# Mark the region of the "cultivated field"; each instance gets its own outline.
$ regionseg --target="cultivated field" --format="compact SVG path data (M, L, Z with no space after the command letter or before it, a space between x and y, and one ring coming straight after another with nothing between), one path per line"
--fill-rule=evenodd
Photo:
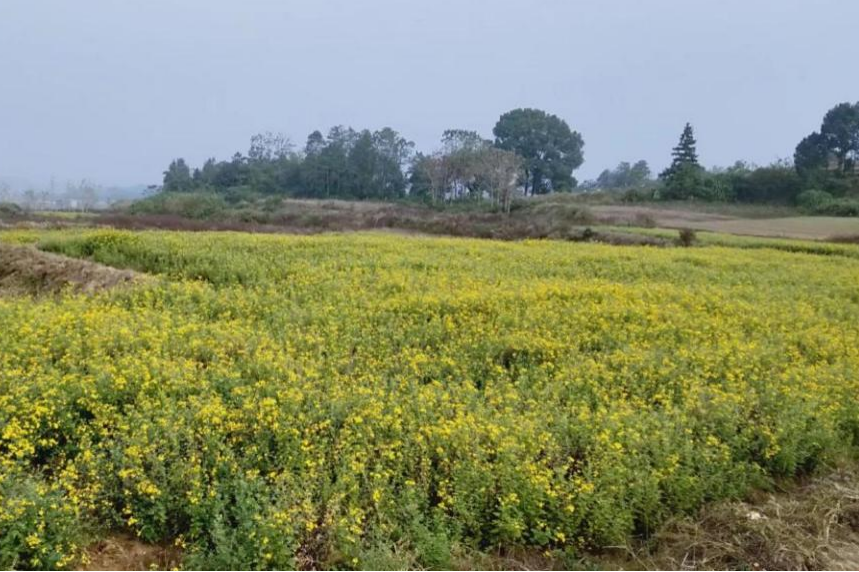
M615 205L609 206L595 205L588 208L597 221L636 225L643 219L650 221L653 226L665 228L688 228L728 234L769 237L777 237L821 240L831 238L859 236L859 218L850 217L802 216L763 216L751 209L747 212L740 211L729 214L703 211L698 209L664 208Z
M633 227L672 229L689 229L735 235L808 240L833 240L859 241L859 217L800 216L802 211L790 206L687 202L643 203L596 202L610 199L584 194L556 194L525 199L517 203L509 215L476 203L456 204L435 207L422 203L268 198L228 205L222 201L217 208L208 203L213 200L211 195L178 194L164 198L155 209L146 202L139 202L131 209L94 213L45 212L20 212L0 218L0 229L29 226L77 228L99 226L132 230L154 229L191 231L218 230L300 234L368 230L388 230L405 233L516 240L530 238L579 239L584 228L616 227L615 233Z
M582 555L642 538L711 501L737 499L778 479L802 475L853 451L859 439L859 246L786 242L667 248L544 241L510 242L361 233L302 236L69 229L6 231L0 241L35 244L51 252L142 273L99 292L49 294L39 287L0 298L0 567L80 567L87 545L124 534L166 547L186 566L212 568L364 568L477 566L486 554L532 554L571 567Z

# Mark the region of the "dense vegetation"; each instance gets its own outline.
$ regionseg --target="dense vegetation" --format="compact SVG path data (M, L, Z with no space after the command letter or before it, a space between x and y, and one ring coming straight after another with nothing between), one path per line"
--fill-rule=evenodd
M836 106L825 115L820 131L812 133L797 145L793 163L784 160L761 168L738 160L731 168L707 170L699 163L693 127L687 123L676 146L672 151L672 164L654 181L649 179L649 170L644 162L636 163L635 169L623 162L613 171L604 171L597 180L586 185L593 188L626 190L625 198L632 201L653 200L692 200L797 205L810 213L840 216L859 216L859 104L842 103Z
M337 126L324 135L317 130L310 134L302 150L298 151L284 135L268 133L253 136L247 156L237 153L228 161L209 160L192 171L183 158L173 160L164 174L163 192L209 191L220 194L252 193L313 198L394 199L410 196L435 202L465 198L474 200L489 199L507 209L522 176L525 194L541 194L553 191L570 191L576 183L571 174L583 161L581 136L570 129L566 122L556 116L535 109L517 109L502 115L495 128L496 139L492 143L473 131L446 130L443 137L444 150L429 156L414 152L414 144L389 127L374 132Z
M702 201L792 205L812 214L859 217L859 103L837 105L825 115L820 129L798 143L793 162L785 160L761 167L738 161L732 167L705 169L699 161L693 127L687 123L673 152L671 164L655 180L646 161L622 162L614 169L605 169L596 180L578 185L571 173L583 163L583 138L558 117L537 109L517 109L501 115L493 131L494 141L470 130L450 129L444 132L440 150L427 154L414 151L414 145L391 128L358 131L340 126L332 128L326 136L315 130L298 152L284 135L268 133L253 136L247 156L237 152L229 161L208 160L199 168L191 169L182 158L173 161L165 173L163 189L166 193L192 192L212 194L234 203L250 196L264 196L392 200L405 198L439 204L455 201L487 202L508 213L515 197L566 191L615 192L625 201L695 200ZM143 208L150 211L158 206L154 203Z
M619 544L707 501L737 496L775 476L808 471L859 440L859 299L855 292L859 247L839 246L848 256L824 256L755 248L658 249L540 241L516 243L374 235L287 236L201 233L97 231L7 231L0 240L37 241L48 250L158 274L161 279L90 297L0 299L0 567L74 567L85 541L125 528L147 541L174 542L183 548L184 566L227 569L313 567L447 567L471 553L513 546L573 558L585 548Z

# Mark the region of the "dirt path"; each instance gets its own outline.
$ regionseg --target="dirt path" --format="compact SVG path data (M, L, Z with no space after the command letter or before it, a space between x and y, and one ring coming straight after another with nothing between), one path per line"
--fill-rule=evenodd
M0 295L40 295L56 293L66 289L78 292L90 293L131 283L142 279L142 275L129 270L121 270L88 261L75 259L40 251L32 246L9 245L0 243Z

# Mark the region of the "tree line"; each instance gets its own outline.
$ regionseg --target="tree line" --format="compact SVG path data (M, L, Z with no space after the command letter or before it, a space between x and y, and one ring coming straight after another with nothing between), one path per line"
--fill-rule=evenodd
M560 117L537 109L515 109L500 116L489 139L471 130L451 129L444 131L439 149L431 153L415 152L415 144L390 127L373 131L335 125L326 134L314 130L300 149L282 134L264 133L252 137L247 154L237 153L227 161L209 160L193 170L182 158L173 160L164 174L163 192L205 191L226 194L247 192L298 197L392 200L406 197L436 203L456 201L487 201L507 211L515 197L572 191L622 191L624 200L693 200L796 204L832 214L859 214L859 104L840 103L826 113L819 128L797 144L792 163L786 159L763 167L739 161L730 167L705 169L699 161L693 125L687 123L671 153L671 165L655 177L646 161L621 162L616 168L604 170L596 179L579 185L572 173L583 163L584 140Z
M839 103L824 115L820 129L803 138L796 146L793 161L781 160L766 166L755 166L740 160L728 168L707 169L700 165L693 126L687 122L677 145L672 149L670 166L659 174L657 178L652 178L646 162L640 161L631 166L628 162L621 163L616 169L603 171L597 179L584 184L585 189L622 190L627 200L691 200L734 202L793 204L821 214L859 216L859 103Z
M475 131L451 129L444 132L440 150L430 154L415 153L414 144L389 127L374 131L335 126L325 134L316 130L308 136L302 149L298 149L283 134L265 133L253 136L247 154L237 153L228 161L207 160L201 167L192 169L182 157L172 161L164 174L162 191L169 193L199 191L225 193L249 191L257 193L313 198L338 198L392 200L408 196L435 202L459 200L490 201L507 210L516 192L531 195L573 190L577 184L572 172L583 163L583 138L561 118L537 109L516 109L502 115L493 129L494 140L485 139Z

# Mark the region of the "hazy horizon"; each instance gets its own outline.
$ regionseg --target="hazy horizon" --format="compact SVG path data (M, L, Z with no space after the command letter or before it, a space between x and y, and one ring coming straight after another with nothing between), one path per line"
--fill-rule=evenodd
M260 131L281 131L300 148L309 132L339 124L375 129L390 125L426 152L435 149L444 128L476 129L489 138L498 115L516 107L536 107L558 115L583 135L585 164L574 173L581 182L622 161L647 160L655 173L666 165L685 121L695 125L702 163L726 166L740 159L762 164L790 156L798 140L818 127L824 112L838 102L859 100L859 76L850 70L856 59L855 25L859 18L859 3L842 0L807 2L736 0L709 4L666 0L650 2L495 1L408 3L393 0L308 2L159 0L144 3L5 0L0 23L0 178L17 177L35 184L88 178L104 185L154 184L173 157L182 157L196 167L208 157L224 158L247 149L250 136Z

